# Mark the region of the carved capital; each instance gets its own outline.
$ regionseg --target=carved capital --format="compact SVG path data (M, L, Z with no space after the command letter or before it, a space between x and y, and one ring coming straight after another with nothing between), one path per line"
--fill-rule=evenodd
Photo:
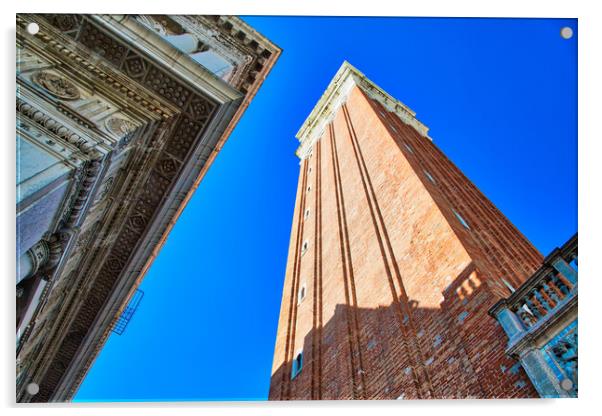
M48 242L44 240L41 240L28 250L27 254L30 258L32 262L32 267L30 275L36 274L35 273L47 264L50 256L50 248Z

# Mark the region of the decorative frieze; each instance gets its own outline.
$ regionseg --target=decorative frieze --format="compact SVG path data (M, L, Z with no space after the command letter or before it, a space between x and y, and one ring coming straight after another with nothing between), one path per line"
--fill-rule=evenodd
M17 97L16 102L16 108L18 113L26 117L42 127L48 130L62 139L75 146L85 155L92 159L100 158L102 155L95 147L94 143L74 132L62 123L43 111Z
M152 99L150 95L130 84L123 83L123 80L110 69L105 67L97 58L97 54L91 53L85 53L77 49L77 53L70 49L74 45L64 46L69 43L62 41L57 41L55 37L48 34L43 27L37 35L37 39L41 41L59 54L60 59L68 61L70 66L94 76L97 81L105 85L116 93L120 94L129 100L133 100L136 106L150 111L165 119L174 115L167 109L152 103ZM77 38L83 23L84 15L41 15L47 19L56 27L60 30L66 28L63 33L73 39ZM24 28L29 21L18 15L17 18L17 23L20 28ZM64 22L70 22L68 25Z
M192 94L191 90L173 77L162 70L155 64L145 58L131 46L127 46L122 42L110 36L85 17L79 22L80 28L74 39L99 55L129 76L133 75L133 77L158 94L181 108L185 106ZM54 15L43 15L51 24L56 25L57 21ZM209 107L213 109L215 105L206 100Z

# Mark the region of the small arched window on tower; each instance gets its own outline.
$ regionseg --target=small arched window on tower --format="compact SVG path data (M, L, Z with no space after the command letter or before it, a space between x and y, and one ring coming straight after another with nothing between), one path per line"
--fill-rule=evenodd
M414 153L413 149L409 144L405 143L404 144L405 146L410 153Z
M465 228L470 229L469 225L468 224L464 218L454 209L453 208L453 212L456 217Z
M424 172L427 177L431 183L436 184L436 182L432 175L427 171L425 169Z
M311 190L311 186L308 186L307 188L307 192L310 192Z
M293 379L301 372L303 364L303 353L301 349L300 351L298 351L294 359L292 364L291 379Z
M309 244L307 240L303 242L302 249L302 255L306 253L308 249L308 244Z
M306 285L304 282L303 285L299 288L298 295L298 305L303 301L306 295L307 289L306 290Z
M310 209L308 207L305 211L304 215L304 219L307 219L309 217L310 213Z

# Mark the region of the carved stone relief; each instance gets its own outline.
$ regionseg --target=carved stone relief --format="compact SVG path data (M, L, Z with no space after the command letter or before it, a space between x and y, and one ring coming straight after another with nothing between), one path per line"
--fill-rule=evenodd
M112 117L105 121L105 126L109 132L119 137L124 136L136 130L136 125L130 121L125 119L116 117Z
M66 100L76 100L80 98L80 91L74 83L63 77L46 71L40 71L35 73L32 77L33 82L46 90L51 94L58 98Z
M108 179L104 180L104 181L101 185L99 190L93 203L93 204L97 204L104 200L106 197L111 191L112 190L115 179L114 177L109 177Z
M165 27L159 22L155 20L152 16L139 15L136 19L143 24L149 28L155 31L164 36L167 35L167 31Z

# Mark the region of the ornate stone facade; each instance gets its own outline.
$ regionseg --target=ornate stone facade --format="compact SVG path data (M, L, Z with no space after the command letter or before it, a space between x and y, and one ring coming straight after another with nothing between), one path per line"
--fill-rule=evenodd
M189 198L280 54L280 49L236 17L174 16L159 17L112 15L17 15L17 124L18 156L17 200L17 243L19 263L17 277L17 402L69 401L110 333L111 327L135 290ZM213 60L200 59L177 47L169 32L161 30L161 24L192 37ZM210 66L224 57L230 57L232 66L225 77ZM34 36L24 29L33 21L41 27ZM32 396L26 388L34 383L40 391ZM230 32L223 27L236 27L242 34Z

